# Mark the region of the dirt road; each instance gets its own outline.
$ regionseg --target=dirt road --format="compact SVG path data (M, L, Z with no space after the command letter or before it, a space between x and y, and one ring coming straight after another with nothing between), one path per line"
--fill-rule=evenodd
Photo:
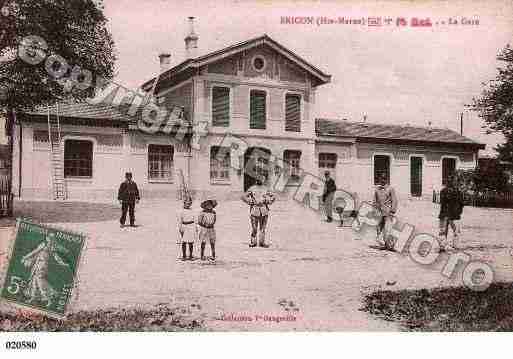
M175 223L176 201L143 203L137 208L137 220L141 227L120 229L117 220L118 208L110 205L83 206L75 211L76 204L55 204L45 217L38 205L18 204L16 211L37 214L40 220L90 234L81 266L79 289L73 299L73 310L133 306L147 307L162 303L189 307L193 315L203 320L205 329L221 331L230 330L349 330L353 331L400 330L396 324L375 319L360 310L362 294L379 289L398 289L461 285L460 272L451 280L440 275L446 254L434 265L425 267L413 262L409 257L372 248L374 241L371 235L361 238L349 228L338 229L336 224L323 223L318 214L294 202L279 201L273 206L270 227L271 248L248 248L249 224L246 205L238 202L221 202L217 209L218 260L214 262L193 261L179 262ZM510 211L465 208L461 246L475 258L494 261L497 280L511 280L512 266L510 251L513 228ZM399 215L405 220L417 225L423 231L436 233L436 208L431 202L403 202Z

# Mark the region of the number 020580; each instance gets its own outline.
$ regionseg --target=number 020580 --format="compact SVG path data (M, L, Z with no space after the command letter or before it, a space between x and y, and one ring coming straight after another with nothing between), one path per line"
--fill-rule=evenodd
M37 342L35 341L7 341L5 344L5 348L8 350L35 350L37 347Z

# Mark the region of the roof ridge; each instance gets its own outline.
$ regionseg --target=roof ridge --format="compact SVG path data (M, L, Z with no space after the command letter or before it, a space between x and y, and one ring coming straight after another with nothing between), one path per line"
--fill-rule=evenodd
M391 126L406 128L432 129L439 130L448 130L456 133L458 132L449 128L433 127L414 125L406 124L408 125L394 124L386 124L377 122L359 121L352 121L345 119L335 119L331 118L319 117L320 118L316 118L316 120L322 120L340 123L363 124L383 126L388 126L393 127Z
M433 128L418 126L391 124L386 124L366 122L355 122L347 120L320 118L315 118L315 127L318 135L330 135L361 138L369 138L411 141L426 141L444 143L454 143L469 144L482 146L484 145L451 129Z

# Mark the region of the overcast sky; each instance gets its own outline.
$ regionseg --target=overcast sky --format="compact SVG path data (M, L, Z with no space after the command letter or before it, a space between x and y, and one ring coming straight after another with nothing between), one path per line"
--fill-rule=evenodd
M329 1L315 2L279 1L188 1L150 0L105 0L106 12L118 51L117 80L130 87L136 87L156 73L158 69L158 52L171 52L174 65L184 59L184 38L187 28L187 16L195 16L200 52L205 53L265 33L332 76L332 83L319 88L317 112L321 116L347 119L358 121L366 114L369 122L427 125L429 120L436 126L459 130L459 113L464 111L464 134L493 146L500 136L486 136L475 113L465 111L464 106L481 93L483 82L492 79L496 74L496 54L508 43L513 43L513 1L403 1ZM282 16L372 17L393 18L393 25L376 27L356 25L292 25L279 23ZM430 18L433 27L396 27L396 17L413 18ZM447 21L450 17L460 22L462 17L479 20L479 25L442 25L441 21Z
M265 33L325 72L332 75L332 82L319 88L317 99L317 115L359 121L366 114L369 122L427 125L430 120L435 127L447 127L459 131L459 114L464 111L464 135L487 144L487 152L503 137L496 135L486 135L476 114L465 110L464 105L480 94L483 88L482 83L494 78L498 64L496 54L509 43L513 45L513 0L464 1L303 1L268 0L264 1L235 1L105 0L105 10L118 52L116 81L134 89L158 72L158 53L171 52L173 65L184 60L184 37L187 31L187 16L196 16L195 30L199 37L199 52L206 53ZM281 16L328 17L362 18L377 17L393 19L390 26L373 27L347 24L281 24ZM412 17L429 18L434 26L428 27L395 26L398 16L411 21ZM479 20L479 25L461 25L462 17ZM449 18L457 20L458 25L448 25Z

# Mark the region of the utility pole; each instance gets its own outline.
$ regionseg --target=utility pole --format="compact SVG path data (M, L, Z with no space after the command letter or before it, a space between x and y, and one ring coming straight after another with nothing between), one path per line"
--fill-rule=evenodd
M460 117L460 133L463 137L463 112L461 112Z

